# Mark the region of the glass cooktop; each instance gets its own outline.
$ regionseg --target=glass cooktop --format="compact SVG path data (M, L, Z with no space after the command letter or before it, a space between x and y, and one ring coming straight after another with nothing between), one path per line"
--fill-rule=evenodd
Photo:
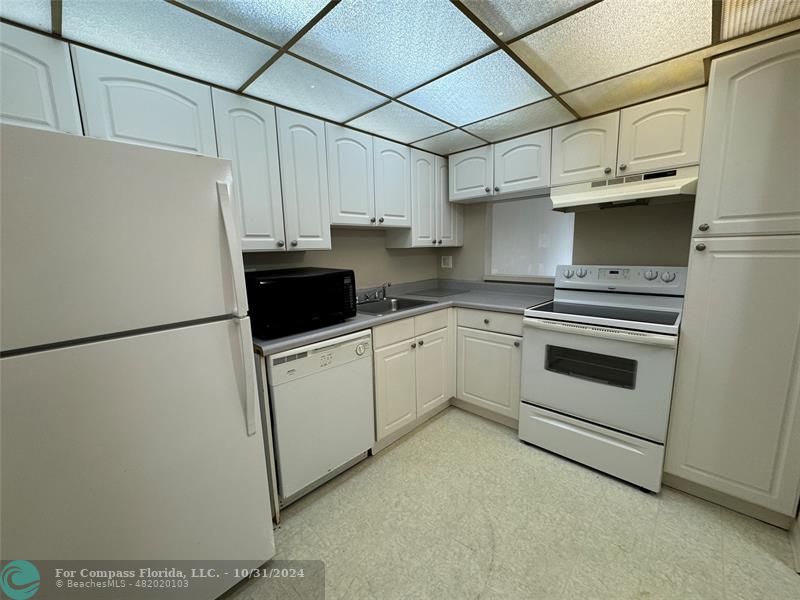
M676 325L680 313L674 311L637 309L624 307L552 301L545 304L533 307L529 310L557 315L565 315L582 316L665 325Z

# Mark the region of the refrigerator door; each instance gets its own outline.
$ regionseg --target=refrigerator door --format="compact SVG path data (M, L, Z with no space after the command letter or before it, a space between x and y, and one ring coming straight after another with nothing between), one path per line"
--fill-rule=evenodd
M222 315L245 315L247 310L240 245L229 204L230 163L223 160L6 125L1 126L0 258L0 340L4 351L197 320Z
M2 541L4 556L53 559L239 560L244 567L261 565L275 554L264 450L258 404L249 394L256 392L249 319L226 320L0 359L2 406ZM248 435L248 411L254 411L254 435Z

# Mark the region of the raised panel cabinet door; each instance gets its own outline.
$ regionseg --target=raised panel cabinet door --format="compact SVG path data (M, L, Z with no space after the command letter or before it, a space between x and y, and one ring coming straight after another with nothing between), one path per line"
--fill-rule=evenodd
M449 401L453 394L451 388L449 375L453 368L454 364L450 343L449 328L443 328L417 338L416 359L416 389L417 413L418 417Z
M331 249L330 212L328 189L327 161L324 123L317 119L279 108L277 112L281 178L283 195L285 231L289 250Z
M552 186L602 179L614 175L617 155L617 147L619 124L619 111L561 126L552 130L552 151L551 182Z
M448 192L449 179L448 174L448 160L438 155L435 159L436 175L436 215L435 213L437 246L443 247L463 246L463 206L449 201Z
M695 206L695 235L732 235L800 232L800 171L798 159L800 152L800 117L798 113L798 99L800 95L800 36L795 35L715 60L711 69L699 180Z
M412 165L412 247L432 247L437 244L435 225L436 203L435 170L435 156L417 149L411 149Z
M331 224L372 226L377 223L375 212L375 195L373 141L372 136L334 124L325 123L326 133L329 191L331 214Z
M451 155L448 159L449 167L449 200L454 202L486 197L492 195L493 179L493 151L491 145L481 147Z
M82 135L82 129L72 68L67 43L5 24L0 22L0 122L16 125Z
M551 131L547 130L506 141L494 145L494 193L499 194L517 193L549 187L550 179Z
M514 419L518 418L520 396L521 364L520 337L459 327L457 335L457 398L496 413Z
M666 472L786 515L795 515L800 484L800 298L800 236L755 236L735 238L710 238L694 243L705 245L705 250L692 249L666 452Z
M234 180L234 204L241 235L242 249L246 251L284 251L286 246L284 232L283 209L280 180L276 118L274 106L221 90L213 89L213 98L217 140L220 156L231 161Z
M622 175L693 165L699 163L705 105L706 90L702 88L620 110L619 154L615 174Z
M406 146L378 138L373 138L374 160L375 214L379 226L386 227L411 227L411 162L410 149Z
M415 420L417 415L415 354L416 350L416 341L409 339L378 350L374 352L375 376L376 429L376 439L380 440Z
M217 152L210 87L153 69L80 47L71 46L79 96L87 136L178 151L216 156Z

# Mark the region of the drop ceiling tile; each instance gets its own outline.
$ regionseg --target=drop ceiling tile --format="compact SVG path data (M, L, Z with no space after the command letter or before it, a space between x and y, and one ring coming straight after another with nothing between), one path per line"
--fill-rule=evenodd
M386 101L384 97L289 55L283 55L244 91L248 94L339 122L346 120Z
M411 145L441 155L447 155L467 149L485 145L484 141L470 134L458 129L453 130L422 140Z
M449 1L440 0L421 3L417 0L376 1L354 0L343 0L292 47L292 51L298 54L390 95L397 95L495 47L491 41Z
M523 134L556 126L573 120L576 118L554 98L546 100L504 113L464 127L469 131L483 138L493 142Z
M295 1L275 0L211 0L178 0L182 3L280 46L284 44L294 35L327 4L326 0L303 0Z
M19 23L45 31L51 32L51 0L2 0L0 3L0 16Z
M592 0L538 0L534 3L530 0L461 0L469 9L501 39L508 40L527 32L586 4Z
M563 92L707 46L711 43L711 24L712 2L692 0L669 0L655 1L605 0L511 44L511 48L557 92Z
M165 2L152 2L144 0L128 0L117 2L99 0L63 0L62 27L64 37L183 74L231 88L236 89L275 53L274 49Z
M537 82L504 52L497 51L399 98L404 101L440 118L457 125L469 123L539 100L549 95Z
M726 40L791 19L800 17L800 0L724 0L721 17L721 39Z
M438 120L396 102L392 102L347 123L350 126L405 143L409 143L448 130L450 126Z

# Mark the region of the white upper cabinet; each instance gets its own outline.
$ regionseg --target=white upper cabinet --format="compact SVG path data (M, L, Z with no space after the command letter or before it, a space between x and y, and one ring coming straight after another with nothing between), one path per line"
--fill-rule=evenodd
M374 155L374 171L375 215L379 226L386 227L403 227L407 228L411 226L411 162L410 149L406 146L375 137L373 141Z
M244 251L285 251L285 240L278 153L278 143L275 108L271 105L214 88L213 97L217 143L221 157L232 161L235 207Z
M494 182L493 193L498 194L516 194L549 187L550 181L551 129L499 143L493 146L494 156Z
M80 102L87 136L172 150L217 156L217 152L210 87L153 69L73 45L72 50Z
M492 193L493 183L493 150L491 145L485 146L451 155L449 159L449 200L455 202L483 198Z
M331 215L331 223L341 225L371 225L377 222L375 207L375 189L373 159L373 141L370 135L330 123L326 123L328 174Z
M435 184L436 168L434 155L417 149L411 149L412 165L411 179L412 183L412 226L411 233L413 238L412 247L431 247L437 244L436 229L436 188Z
M555 186L611 177L615 172L619 123L619 111L604 115L568 124L552 130L552 152L551 185Z
M449 201L448 192L448 160L438 155L435 159L436 172L435 213L437 246L442 247L462 246L463 242L463 207Z
M706 93L705 89L701 88L621 110L620 115L619 145L616 169L617 175L622 175L697 164L700 159L700 152Z
M795 233L800 232L800 99L800 36L792 36L717 59L712 63L699 183L696 197L694 231L696 235L721 235Z
M320 120L287 110L278 108L277 112L281 178L284 206L285 231L290 250L331 249L330 220L325 132L324 123Z
M72 69L68 48L66 43L5 24L0 23L0 122L16 125L82 135L82 130Z

